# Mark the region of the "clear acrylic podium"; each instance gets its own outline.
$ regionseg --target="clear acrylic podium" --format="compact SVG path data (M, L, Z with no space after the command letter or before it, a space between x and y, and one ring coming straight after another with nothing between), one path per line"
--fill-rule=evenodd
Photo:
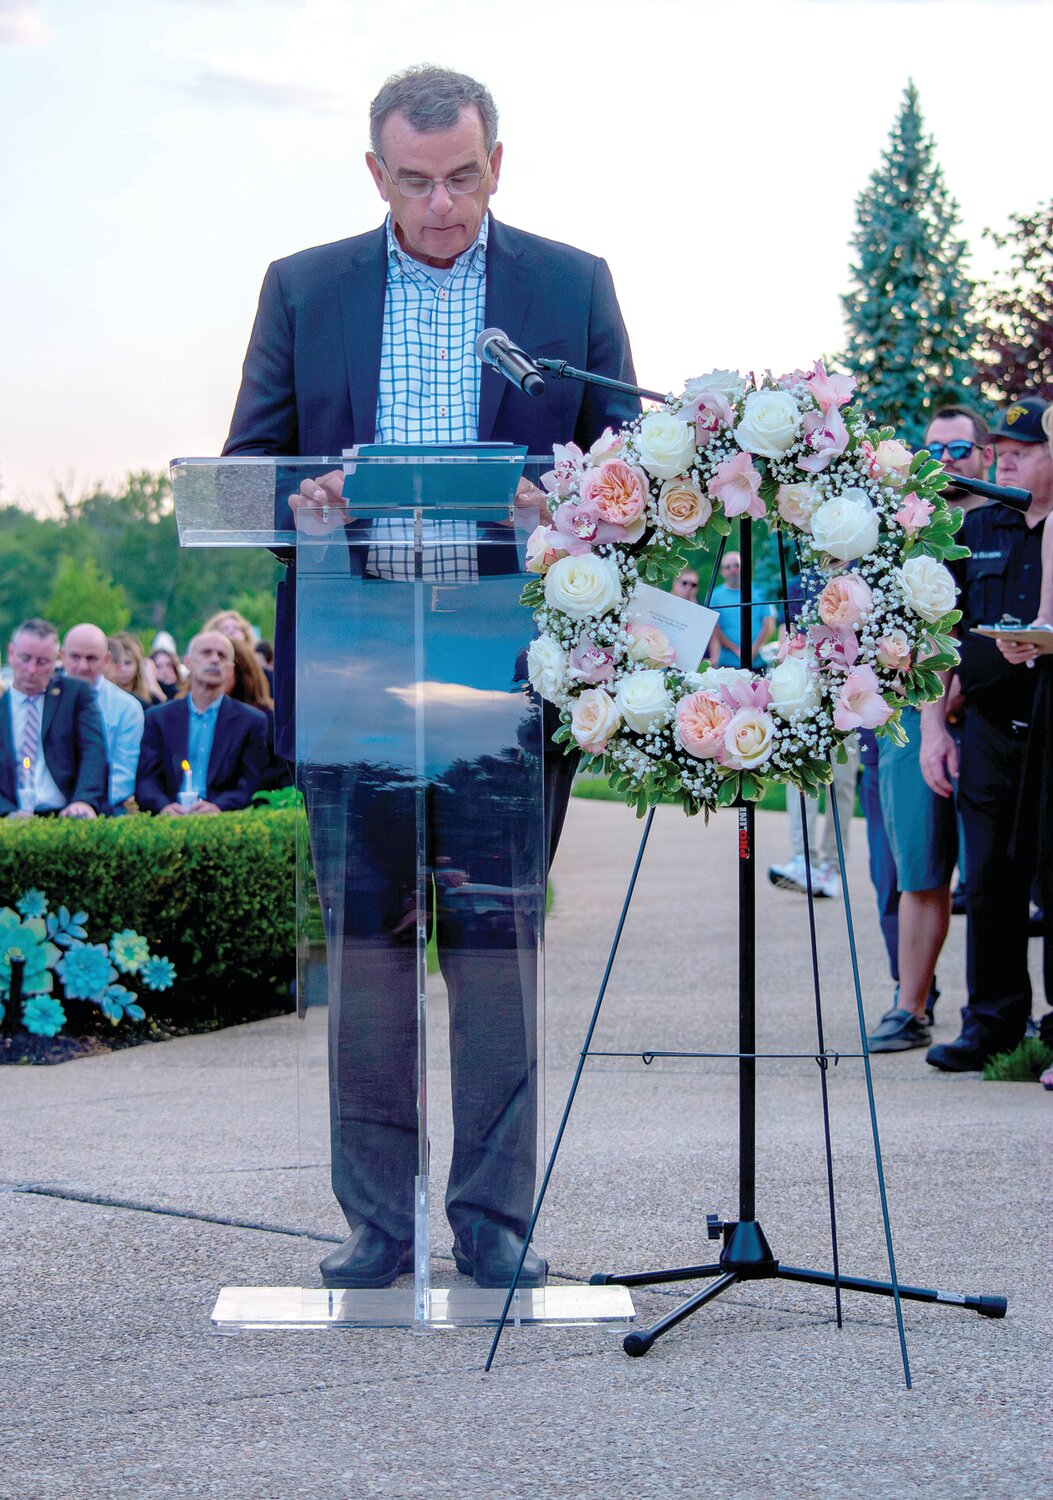
M545 1149L543 951L547 850L542 712L525 674L533 621L520 604L525 542L538 517L513 503L524 455L480 448L467 457L415 449L411 457L176 460L171 475L182 545L265 546L295 557L295 621L295 777L305 801L297 845L297 1059L300 1175L307 1232L335 1241L366 1220L405 1245L405 1274L384 1288L224 1287L211 1317L217 1328L390 1326L433 1327L497 1322L508 1288L472 1276L473 1235L484 1218L522 1235L530 1217ZM628 1324L634 1311L626 1288L552 1284L517 1290L511 1322ZM343 468L344 503L292 510L287 503L303 479ZM304 1277L321 1282L316 1261L331 1245L305 1239ZM535 1249L545 1255L544 1221L535 1232ZM536 480L540 462L527 460L526 475Z

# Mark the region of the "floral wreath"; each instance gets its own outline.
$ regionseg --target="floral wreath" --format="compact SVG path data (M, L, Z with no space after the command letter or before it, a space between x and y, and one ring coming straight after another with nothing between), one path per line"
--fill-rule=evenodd
M849 735L861 726L901 738L899 708L935 700L943 692L939 673L955 666L956 585L944 562L966 554L952 539L962 517L944 500L945 470L924 451L914 454L886 428L870 430L861 406L849 405L856 383L815 363L813 370L753 381L723 369L690 381L682 394L613 433L609 428L586 455L574 443L554 447L555 467L542 481L556 506L551 524L537 527L527 546L527 570L535 574L522 593L541 631L530 647L527 670L534 690L561 711L556 740L584 753L584 767L605 771L613 788L641 813L662 799L678 801L689 814L759 797L769 783L787 783L812 794L827 781ZM796 545L805 598L769 670L679 667L668 635L636 618L630 602L638 582L667 583L689 564L691 551L729 533L735 516L761 519Z

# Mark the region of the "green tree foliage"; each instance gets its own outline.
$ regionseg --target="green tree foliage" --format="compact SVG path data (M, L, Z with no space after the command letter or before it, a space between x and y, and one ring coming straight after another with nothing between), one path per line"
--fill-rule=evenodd
M985 231L1000 251L1008 251L1008 265L1001 276L980 288L984 325L981 336L983 365L981 370L985 394L996 401L1024 394L1036 394L1053 401L1053 198L1030 215L1010 214L1011 229L1004 233Z
M842 298L849 336L843 362L857 377L864 402L879 424L892 424L908 442L921 440L931 406L977 399L976 327L971 308L975 288L965 271L967 245L959 236L958 204L947 192L932 137L924 135L917 91L910 82L880 166L857 201L857 229L852 241L857 258L851 269L852 290Z
M115 493L100 487L76 504L62 498L59 517L44 520L12 506L0 507L0 636L5 641L22 618L49 613L57 624L92 620L107 629L118 628L111 605L126 609L122 620L149 642L157 629L168 629L182 648L207 617L220 608L239 607L265 634L273 631L273 590L283 570L265 549L180 549L167 474L131 473ZM266 618L256 618L256 610L266 610Z

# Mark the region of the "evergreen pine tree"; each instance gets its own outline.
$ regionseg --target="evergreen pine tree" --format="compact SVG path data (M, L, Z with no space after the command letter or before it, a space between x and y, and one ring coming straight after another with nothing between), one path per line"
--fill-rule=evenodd
M857 378L862 399L879 424L893 424L905 441L920 442L931 407L953 401L976 401L975 326L970 309L974 289L964 267L968 247L958 235L958 205L947 192L932 137L924 135L917 90L910 81L884 157L857 201L857 229L852 241L858 260L851 268L853 290L842 298L849 336L844 361Z

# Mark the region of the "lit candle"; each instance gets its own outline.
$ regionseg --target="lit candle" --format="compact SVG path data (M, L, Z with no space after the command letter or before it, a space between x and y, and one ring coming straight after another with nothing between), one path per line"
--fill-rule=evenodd
M192 782L190 762L185 758L181 763L183 774L183 782L178 797L179 805L184 808L191 808L199 799Z
M31 813L35 811L35 789L33 783L31 760L27 756L23 761L19 782L18 793L19 811Z

